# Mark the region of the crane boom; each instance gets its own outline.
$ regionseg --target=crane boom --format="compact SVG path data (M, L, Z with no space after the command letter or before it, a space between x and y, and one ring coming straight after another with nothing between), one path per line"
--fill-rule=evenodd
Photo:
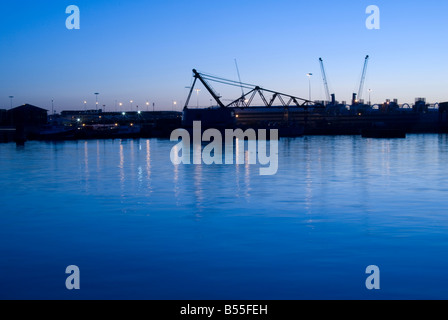
M243 87L241 81L241 79L238 66L237 61L238 60L234 59L235 64L237 73L241 88L242 94L242 96L244 96L244 92Z
M322 75L325 91L326 97L328 102L329 100L330 102L330 95L329 91L328 84L324 67L322 58L319 58L320 65L321 69Z
M187 107L192 93L194 89L194 85L199 78L200 81L209 92L218 104L221 107L225 107L225 106L220 99L221 98L211 87L196 69L193 69L194 79L193 85L190 87L190 91L187 99L185 104L185 108Z
M359 101L362 97L363 87L364 85L367 68L369 57L369 55L368 54L365 58L364 66L363 69L360 84L358 92L358 99Z

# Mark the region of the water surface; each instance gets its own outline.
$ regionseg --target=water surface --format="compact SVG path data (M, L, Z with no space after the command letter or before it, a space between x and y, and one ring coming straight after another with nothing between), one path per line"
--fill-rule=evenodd
M353 136L281 139L279 143L279 169L275 176L259 176L259 165L172 165L169 152L175 143L168 140L99 140L55 143L29 142L23 148L12 144L0 144L0 179L2 186L0 197L0 298L5 299L448 299L448 139L446 135L409 135L407 139L365 139ZM81 290L66 290L65 267L76 264L81 270ZM381 290L367 290L365 268L375 264L380 268Z

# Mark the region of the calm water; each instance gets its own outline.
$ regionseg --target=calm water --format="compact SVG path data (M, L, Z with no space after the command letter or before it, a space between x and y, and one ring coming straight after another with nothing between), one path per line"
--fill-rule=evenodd
M67 299L419 299L448 299L448 137L444 135L410 135L406 140L364 139L357 137L309 137L279 140L279 172L274 176L259 176L259 165L172 165L169 155L174 142L167 140L107 140L52 143L30 142L21 148L13 144L0 144L0 298ZM381 290L368 291L365 286L367 265L377 265L380 269ZM67 265L76 265L80 268L81 289L68 291L65 286Z

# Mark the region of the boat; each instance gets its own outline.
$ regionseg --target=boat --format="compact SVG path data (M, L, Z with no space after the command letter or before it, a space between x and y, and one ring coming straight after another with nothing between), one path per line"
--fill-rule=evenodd
M53 125L46 125L39 131L38 135L38 139L43 140L52 140L67 139L74 138L75 136L76 128L75 128L71 126Z

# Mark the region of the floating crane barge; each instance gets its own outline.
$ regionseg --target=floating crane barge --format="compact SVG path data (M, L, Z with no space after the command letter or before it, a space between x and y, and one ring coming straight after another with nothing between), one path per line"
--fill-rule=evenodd
M425 133L448 132L448 103L440 103L438 108L430 109L423 99L417 99L414 106L400 107L396 101L388 101L381 105L370 106L357 101L355 95L351 106L337 103L332 95L332 101L328 102L317 103L298 97L263 88L259 86L221 78L199 72L193 69L194 81L183 109L182 124L184 128L191 128L194 121L201 121L202 129L212 128L221 129L230 128L279 129L279 136L324 135L336 135L341 134L371 137L380 136L383 132L385 137L401 137L407 133ZM217 106L206 108L189 108L188 104L198 79L216 102ZM249 91L226 105L219 95L210 86L209 81L217 82L226 85L239 86ZM263 105L252 106L255 96L260 97Z

